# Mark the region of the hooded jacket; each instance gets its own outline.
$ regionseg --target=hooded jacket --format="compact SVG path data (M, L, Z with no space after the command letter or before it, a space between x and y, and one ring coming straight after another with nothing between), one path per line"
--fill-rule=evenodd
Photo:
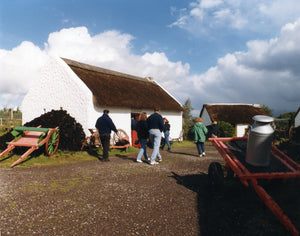
M194 135L194 141L195 143L200 142L205 142L206 138L207 130L206 126L200 122L196 122L194 126L191 131Z

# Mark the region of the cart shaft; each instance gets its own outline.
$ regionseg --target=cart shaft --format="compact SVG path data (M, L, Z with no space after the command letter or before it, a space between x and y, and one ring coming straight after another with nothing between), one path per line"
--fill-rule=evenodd
M11 168L13 167L21 162L34 151L39 148L35 146L34 146L32 147L26 151L23 155L10 166Z

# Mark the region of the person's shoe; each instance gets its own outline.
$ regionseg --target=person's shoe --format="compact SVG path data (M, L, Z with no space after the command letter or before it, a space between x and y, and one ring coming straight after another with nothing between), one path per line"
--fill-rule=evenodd
M169 153L171 150L169 147L168 149Z
M162 158L161 158L157 160L159 161L157 162L162 162Z
M159 164L158 162L154 161L155 162L150 162L150 165L154 165Z
M202 154L204 157L206 155L204 151Z
M200 159L203 155L202 154L198 156L200 156Z
M111 161L107 158L104 158L103 160L104 162L108 162Z
M140 160L136 160L137 163L142 163L142 161Z

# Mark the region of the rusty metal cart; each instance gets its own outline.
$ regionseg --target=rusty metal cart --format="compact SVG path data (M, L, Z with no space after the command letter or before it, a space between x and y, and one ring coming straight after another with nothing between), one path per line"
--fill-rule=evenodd
M50 156L54 154L57 150L59 142L59 134L58 127L54 128L29 127L18 126L11 131L11 134L16 138L10 142L8 144L7 148L0 154L0 158L4 156L11 151L16 147L29 147L29 149L17 160L9 167L13 167L23 161L27 157L34 151L38 149L45 144L45 149L46 153Z
M294 178L300 180L300 165L298 164L282 152L273 145L271 148L271 152L273 163L277 162L277 166L269 169L265 168L259 168L259 171L255 171L256 167L251 168L251 165L248 165L241 156L241 149L246 149L247 137L221 138L214 136L209 139L224 159L225 161L225 170L227 170L229 176L237 176L244 185L248 187L249 185L253 187L257 194L265 204L292 235L299 235L299 232L291 221L283 212L279 206L271 197L262 186L259 185L258 180L265 179L269 180L274 179L281 179L286 180L290 178ZM213 184L218 185L222 184L224 176L223 169L220 163L216 162L212 162L209 167L208 171L208 175ZM227 143L231 142L235 142L242 147L235 151L234 148L229 148Z

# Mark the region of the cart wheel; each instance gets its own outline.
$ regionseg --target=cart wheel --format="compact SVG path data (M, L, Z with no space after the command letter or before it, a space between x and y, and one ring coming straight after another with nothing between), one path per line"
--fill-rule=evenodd
M56 151L58 147L59 139L59 132L56 130L51 130L49 135L50 137L47 142L45 147L47 155L49 156L53 155Z
M209 165L208 174L209 180L211 185L214 187L221 188L223 186L224 182L224 173L221 164L217 162L213 162Z
M120 140L123 139L129 140L129 137L125 131L121 129L118 129L118 137L115 132L113 135L113 140L114 144L118 142L119 140L120 138Z

